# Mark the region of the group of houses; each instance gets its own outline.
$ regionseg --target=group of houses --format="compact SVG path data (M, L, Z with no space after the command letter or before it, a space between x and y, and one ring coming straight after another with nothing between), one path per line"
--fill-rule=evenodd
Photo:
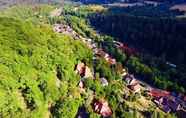
M105 99L101 99L99 100L94 98L92 101L91 106L92 107L94 112L101 115L102 117L106 118L111 117L113 112L112 112L111 108L110 108L108 103ZM86 108L84 106L80 106L82 107L79 107L76 117L77 118L89 118L89 113L88 113Z
M108 117L112 115L112 111L108 103L105 99L95 99L95 97L92 101L91 105L94 112L98 114L99 114L104 117ZM91 73L91 71L87 71L85 70L90 70L86 65L86 64L82 62L78 64L77 63L76 70L75 68L76 73L80 75L81 77L81 79L79 83L79 87L82 92L85 92L85 83L84 85L85 78L93 78L94 80L93 74L89 74ZM92 39L80 37L81 40L91 49L93 49L94 55L93 60L97 58L99 51L97 50L99 50L96 45L97 44L93 42ZM104 77L100 77L99 79L103 87L108 85L109 84L107 79ZM111 59L108 55L105 59L108 60L109 60L108 57ZM113 64L117 63L115 62L116 63L111 63ZM105 54L106 56L106 53ZM87 76L88 75L90 76Z
M185 98L184 95L175 95L175 94L168 91L157 89L153 89L152 87L149 91L149 95L153 97L153 102L161 109L165 112L167 113L170 112L176 112L182 110L184 110L186 114L186 101L183 99Z
M171 92L163 90L153 88L149 87L148 89L147 87L147 91L148 95L152 97L152 100L157 106L158 107L163 110L163 111L167 113L172 112L176 112L182 110L186 113L186 97L185 97L182 95L178 95L176 96L171 93ZM135 93L139 93L142 89L142 87L140 81L137 80L134 76L135 75L127 74L124 78L125 82L127 83L127 87L133 92Z
M99 49L98 48L94 49L95 54L100 57L104 58L110 65L115 65L116 63L116 59L112 58L109 54L103 51L103 49Z
M148 88L148 94L153 97L153 102L161 109L165 112L175 112L181 109L186 108L186 97L183 97L183 100L178 100L177 97L173 97L169 92L157 89ZM101 57L105 59L110 65L112 65L116 64L116 60L113 58L107 53L102 49L97 48L96 43L93 42L92 39L86 38L84 38L78 35L77 34L72 28L66 25L62 24L55 24L53 30L56 32L65 34L77 37L77 38L82 40L91 49L93 49L94 56L93 59L96 59L97 57ZM85 86L84 82L86 78L90 78L94 79L93 73L92 73L90 68L87 66L85 62L81 62L77 64L75 68L75 72L80 75L81 78L79 82L79 87L81 92L85 92ZM135 76L131 74L130 75L124 67L121 73L121 74L121 75L127 84L127 87L132 91L130 92L139 93L142 89L141 82L135 78ZM109 106L107 101L103 99L97 100L99 99L93 99L92 102L92 107L94 111L95 112L103 116L103 117L107 117L112 115L112 111L110 107ZM114 41L115 45L129 55L137 54L135 50L128 47L127 45L120 42ZM102 77L100 79L102 86L108 86L108 82L106 78Z
M81 91L81 92L85 92L85 87L84 82L86 78L94 78L90 68L83 62L78 63L75 67L75 73L79 75L80 75L81 78L79 82L79 87Z
M151 96L154 103L161 109L165 112L167 113L170 112L176 112L182 110L186 113L186 96L182 95L177 95L171 94L171 92L166 91L158 89L156 89L149 87L151 88L147 88L148 95L150 95ZM140 92L142 87L140 83L142 83L141 82L137 80L134 76L135 75L126 74L128 75L124 76L124 80L126 81L127 85L127 87L135 93ZM116 47L120 49L130 56L131 55L136 55L137 53L137 51L135 49L131 48L129 48L127 44L116 41L113 41ZM176 68L176 65L170 63L166 63L172 67Z
M157 89L149 87L148 89L147 87L147 91L148 95L152 97L152 100L157 106L158 107L162 110L167 113L171 112L184 111L182 112L186 113L186 97L183 96L185 95L175 95L172 93L168 91ZM142 90L141 82L137 80L134 76L135 75L127 74L128 75L124 76L124 79L127 85L127 87L132 91L130 92L136 93L140 93Z
M140 82L134 77L135 76L131 74L127 74L124 78L125 82L127 83L127 87L133 92L135 93L139 93L141 91L141 87Z
M138 53L136 50L136 49L129 47L126 43L122 43L118 41L113 41L113 42L117 48L121 49L123 52L129 56L133 55L137 55Z
M78 34L68 25L62 24L54 24L53 27L53 31L59 33L71 36L75 39L79 39L80 38Z
M89 67L83 62L82 62L78 64L77 64L75 68L75 72L81 76L81 80L79 82L79 87L81 92L85 92L85 86L84 82L86 78L90 78L94 79L93 76L93 75ZM109 106L107 101L103 99L97 100L98 99L93 99L91 105L95 113L97 113L103 116L103 117L107 117L112 115L112 111L110 107ZM108 81L104 78L100 78L100 80L103 86L107 86L108 85ZM85 115L85 113L81 112L80 112L79 116L78 114L79 117L83 115Z

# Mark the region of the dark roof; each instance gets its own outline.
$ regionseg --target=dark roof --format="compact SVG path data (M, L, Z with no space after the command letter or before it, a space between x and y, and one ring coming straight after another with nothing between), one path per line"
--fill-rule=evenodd
M76 116L76 118L89 118L89 114L84 106L80 106L82 107L79 107L78 112Z
M167 113L171 111L170 107L166 105L165 104L162 108L163 111Z
M176 111L178 108L180 104L177 102L176 101L168 100L168 104L173 111Z

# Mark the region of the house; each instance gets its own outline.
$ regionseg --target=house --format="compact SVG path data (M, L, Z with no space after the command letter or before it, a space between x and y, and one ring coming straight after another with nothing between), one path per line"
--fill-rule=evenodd
M93 75L89 67L84 64L86 63L81 63L83 62L80 63L76 65L76 69L75 72L81 76L83 79L83 77L86 78L93 78Z
M70 26L63 24L54 24L53 29L54 32L61 33L73 36L74 38L78 38L77 34Z
M85 66L85 73L84 78L93 78L93 75L89 67L87 66Z
M131 78L127 77L126 76L125 81L127 84L128 85L130 85Z
M105 60L110 64L112 65L116 64L116 60L112 58L111 58L109 54L105 53L104 56Z
M159 98L154 98L153 100L155 104L159 106L162 105L167 105L167 98L165 97L157 97Z
M92 103L92 107L94 111L95 112L103 116L104 117L108 117L112 115L112 111L108 104L108 102L104 100L98 100L94 99Z
M116 64L116 60L111 58L109 58L108 61L109 64L114 65Z
M178 66L169 62L166 62L166 64L173 68L176 68Z
M98 56L105 57L106 53L101 49L98 49L96 53Z
M170 92L158 89L151 89L149 93L149 95L156 98L161 97L169 97L170 96Z
M100 78L102 86L108 86L108 82L106 78L102 77L103 78Z
M181 104L180 104L174 99L167 97L156 97L158 98L154 98L154 100L153 100L155 104L159 107L165 112L168 113L166 112L174 111L175 112L181 109Z
M95 43L92 44L93 49L97 47Z
M175 111L173 112L180 110L181 106L181 104L180 104L176 101L168 100L168 103L169 107L173 110L171 111Z
M104 58L107 60L111 57L108 56L110 55L106 53L105 54Z
M171 111L171 109L169 105L168 104L168 98L166 97L160 97L158 98L154 98L154 100L153 100L156 105L166 113L172 112Z
M91 43L92 41L92 39L87 39L87 41Z
M64 27L60 24L54 24L53 30L55 31L53 32L62 33L62 28Z
M161 108L164 112L168 113L172 110L171 109L168 105L168 102L166 101L168 101L166 97L157 97L159 98L154 98L153 101L159 108L160 106L160 110Z
M169 106L165 105L161 107L162 110L166 113L172 112L171 111L171 110Z
M133 48L128 47L128 45L124 44L123 45L123 46L118 47L125 53L130 56L131 55L136 55L137 53L137 51Z
M99 49L98 48L94 48L93 50L95 54L97 54Z
M123 45L123 43L117 41L113 41L114 44L115 42L115 46L118 47L122 47Z
M124 67L121 73L121 76L124 77L129 73L127 71Z
M134 75L132 75L128 74L127 76L126 74L125 81L127 84L128 85L133 85L139 82L135 79Z
M136 93L140 92L141 88L140 84L138 83L132 85L128 85L129 90L130 89L135 93Z
M135 92L140 92L141 88L141 86L137 80L135 79L134 75L132 75L128 74L127 76L126 74L125 81L127 83L129 90L130 88L133 92L137 93Z
M82 77L86 76L85 75L85 72L86 68L84 63L80 63L76 65L76 70L74 71Z
M86 109L85 106L82 106L78 108L78 110L77 114L75 118L89 118L89 114Z
M80 79L79 85L78 83L80 90L80 92L83 93L85 92L85 86L83 81L81 80Z

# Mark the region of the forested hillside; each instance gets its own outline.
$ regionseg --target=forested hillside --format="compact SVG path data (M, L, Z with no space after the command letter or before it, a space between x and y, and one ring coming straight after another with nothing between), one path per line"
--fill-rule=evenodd
M186 27L185 23L186 19L181 19L173 17L164 17L166 16L163 12L159 12L158 16L155 14L153 17L154 10L150 11L143 11L145 8L138 13L142 14L138 16L137 13L138 11L133 10L133 6L132 8L121 8L108 9L108 11L104 13L90 15L90 21L93 26L99 31L115 37L120 41L126 43L131 47L133 47L140 53L141 57L141 61L142 61L151 67L159 68L161 72L164 77L158 77L155 79L163 81L166 78L173 82L179 83L178 86L182 86L186 88L185 84L181 84L185 82L185 64L186 66L185 60L186 50L185 46L186 42L185 37ZM173 68L166 65L167 62L177 64L176 73L167 71L172 69ZM146 81L152 84L160 87L162 84L155 84L157 81L154 79L146 79ZM165 86L162 88L178 88L176 87L164 87L169 86L167 82L163 82ZM156 73L154 69L151 73ZM142 73L136 72L140 75ZM158 9L160 11L163 9ZM137 68L133 70L136 71ZM145 15L149 14L150 16ZM154 76L155 74L151 74Z
M172 62L176 64L186 64L185 61L186 50L185 46L186 40L185 41L186 34L185 36L186 28L185 19L181 19L157 18L148 18L138 17L122 14L114 15L116 14L109 14L107 15L95 15L92 19L92 24L99 28L101 32L102 31L106 33L116 37L120 39L120 41L124 41L139 49L140 50L148 52L153 54L156 56L161 57L168 61ZM106 25L100 25L104 23Z
M35 4L19 4L0 11L0 97L0 117L5 118L77 118L109 118L107 117L117 118L184 118L186 106L184 98L184 93L186 90L184 82L180 77L184 77L184 73L176 68L170 68L160 61L147 58L140 58L138 51L124 43L116 41L116 39L100 32L92 27L89 21L89 15L104 13L109 9L99 5L87 5L66 3L65 5L61 4ZM99 21L100 15L94 19ZM101 25L109 26L106 22ZM166 101L166 104L162 103L162 99ZM118 15L119 21L120 24L120 18ZM174 77L177 79L170 79Z
M50 26L45 24L33 24L33 22L29 21L20 20L13 18L7 14L6 15L8 16L4 17L0 17L0 73L0 92L1 96L0 113L0 117L15 117L41 117L45 118L49 116L48 108L51 107L51 104L57 102L63 96L64 105L68 105L68 107L64 107L64 110L70 109L71 113L70 116L76 115L78 107L81 103L78 90L76 86L79 78L74 72L74 68L77 63L83 59L89 62L91 58L91 52L79 41L74 41L71 37L65 36L60 36L55 34L52 30ZM61 73L60 79L57 75L57 73ZM24 15L29 15L27 14L21 14ZM66 115L65 110L64 115ZM32 18L30 14L30 18ZM36 21L38 20L34 19Z

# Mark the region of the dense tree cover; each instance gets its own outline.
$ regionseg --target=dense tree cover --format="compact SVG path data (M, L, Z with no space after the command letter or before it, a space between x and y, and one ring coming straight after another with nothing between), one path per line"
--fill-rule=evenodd
M98 4L113 3L133 3L147 1L147 0L72 0L72 1L85 3L86 4ZM159 2L172 3L182 3L186 2L185 0L148 0L149 1Z
M108 11L111 13L116 14L125 14L137 16L152 17L175 17L179 15L184 15L184 14L183 10L182 12L178 10L170 10L170 9L172 5L173 4L161 4L156 6L149 4L145 4L145 6L140 6L124 7L110 7Z
M110 38L109 37L105 37L107 38L103 38L108 41L106 41L101 43L100 46L106 51L114 57L116 58L117 62L121 63L124 67L127 67L130 73L133 73L137 75L139 79L145 81L151 85L156 86L159 88L173 91L182 92L184 93L186 88L185 87L184 81L185 81L184 73L181 74L178 69L172 68L171 68L159 59L154 58L151 56L144 57L136 56L127 56L124 52L119 49L113 44L112 39L109 42Z
M165 18L152 18L148 17L136 16L119 13L114 14L109 12L105 12L107 13L92 15L90 18L92 25L96 27L100 31L118 38L122 42L128 43L129 45L134 47L143 53L140 60L141 61L137 60L133 62L129 61L131 66L129 67L134 67L132 70L136 71L141 70L140 74L146 74L142 72L145 70L146 66L143 66L143 63L150 67L154 77L150 76L149 80L148 80L151 84L156 85L161 88L165 88L170 90L174 89L178 91L185 92L186 86L182 83L185 83L185 61L186 49L184 44L186 43L185 36L186 29L185 23L185 19ZM166 65L166 60L177 64L177 68L175 69L171 67ZM114 50L111 46L107 49L110 49L110 52ZM152 55L157 57L159 58L153 58ZM124 61L124 58L119 57ZM145 56L150 53L151 55ZM114 53L111 54L115 55Z
M168 90L180 92L184 93L185 91L185 85L175 78L174 78L174 74L176 74L176 70L172 69L169 69L168 72L163 72L154 67L150 67L142 62L138 58L132 57L131 57L128 62L127 65L130 71L136 73L139 77L141 79L152 85L156 86L162 89L166 89ZM173 77L174 79L172 79ZM183 79L182 81L184 81Z
M24 6L20 5L21 6L15 6L8 8L7 9L0 12L1 16L6 17L10 17L22 20L24 19L25 20L30 21L34 23L42 22L43 23L49 23L49 18L48 18L50 14L51 11L55 8L54 6L44 5L37 5L33 6L29 5Z
M67 23L68 24L78 33L82 36L89 38L91 38L95 40L95 41L100 40L102 39L100 35L90 26L89 20L87 20L88 16L94 13L101 13L105 11L106 10L103 6L95 5L76 5L68 4L64 6L64 10L63 14L65 18L64 18Z
M0 94L1 98L0 103L0 117L28 117L45 118L49 117L60 118L69 118L76 117L76 115L80 106L85 106L91 118L100 118L101 116L95 113L92 108L91 105L93 97L99 99L103 98L108 101L113 113L113 118L121 117L130 118L147 117L149 113L152 118L165 117L172 117L172 115L163 113L162 111L156 110L156 107L146 106L152 110L143 111L128 104L135 102L136 103L139 96L134 94L130 94L127 90L125 82L120 77L118 72L122 67L121 63L125 59L125 55L123 58L121 53L114 49L110 53L118 52L114 55L120 63L119 63L114 66L109 65L103 58L98 59L95 64L95 79L89 78L85 79L85 86L86 88L85 93L81 93L78 85L80 78L75 72L74 69L75 65L82 60L86 62L89 67L93 69L92 60L93 56L92 52L85 44L78 40L74 40L69 36L57 34L52 31L50 23L52 24L58 22L69 23L78 33L82 32L81 36L107 39L112 37L93 36L95 35L92 28L88 24L85 19L79 17L78 15L66 14L67 18L62 16L59 18L50 18L48 13L52 8L48 6L41 6L46 8L38 8L43 10L43 12L39 12L29 8L12 8L2 13L0 19ZM109 82L108 86L103 87L99 79L101 77L106 77ZM21 13L12 13L15 9ZM124 99L125 95L129 95L129 99ZM89 31L91 35L87 34ZM24 14L20 12L26 12Z
M0 78L1 76L0 85L1 96L0 113L0 117L24 117L44 117L49 113L48 109L51 104L59 104L58 99L63 96L68 97L62 101L64 106L69 105L75 109L75 112L64 111L59 113L55 113L52 115L64 114L68 117L75 116L76 112L79 102L75 104L77 100L81 100L81 98L72 99L73 97L77 97L78 92L74 91L78 90L76 86L80 78L75 74L74 69L75 64L79 61L83 59L90 63L92 55L89 49L79 41L75 41L69 37L65 36L59 36L53 33L50 27L46 25L35 25L31 22L28 21L26 22L10 18L0 17L0 46L1 50L0 55ZM62 76L62 78L57 78L56 74L56 70L57 66L59 68ZM57 86L57 82L59 82L60 88ZM70 95L71 99L68 98ZM60 81L56 80L60 79Z
M107 13L105 14L101 14L93 15L90 20L91 20L91 23L101 31L111 35L119 38L121 40L119 41L127 42L132 45L141 50L144 50L153 54L156 56L165 58L167 60L172 62L176 64L185 64L185 45L184 47L185 41L185 37L186 37L184 32L186 31L185 27L185 20L183 19L159 18L139 17L130 15L122 14L113 14ZM103 24L104 22L104 25L100 25Z

